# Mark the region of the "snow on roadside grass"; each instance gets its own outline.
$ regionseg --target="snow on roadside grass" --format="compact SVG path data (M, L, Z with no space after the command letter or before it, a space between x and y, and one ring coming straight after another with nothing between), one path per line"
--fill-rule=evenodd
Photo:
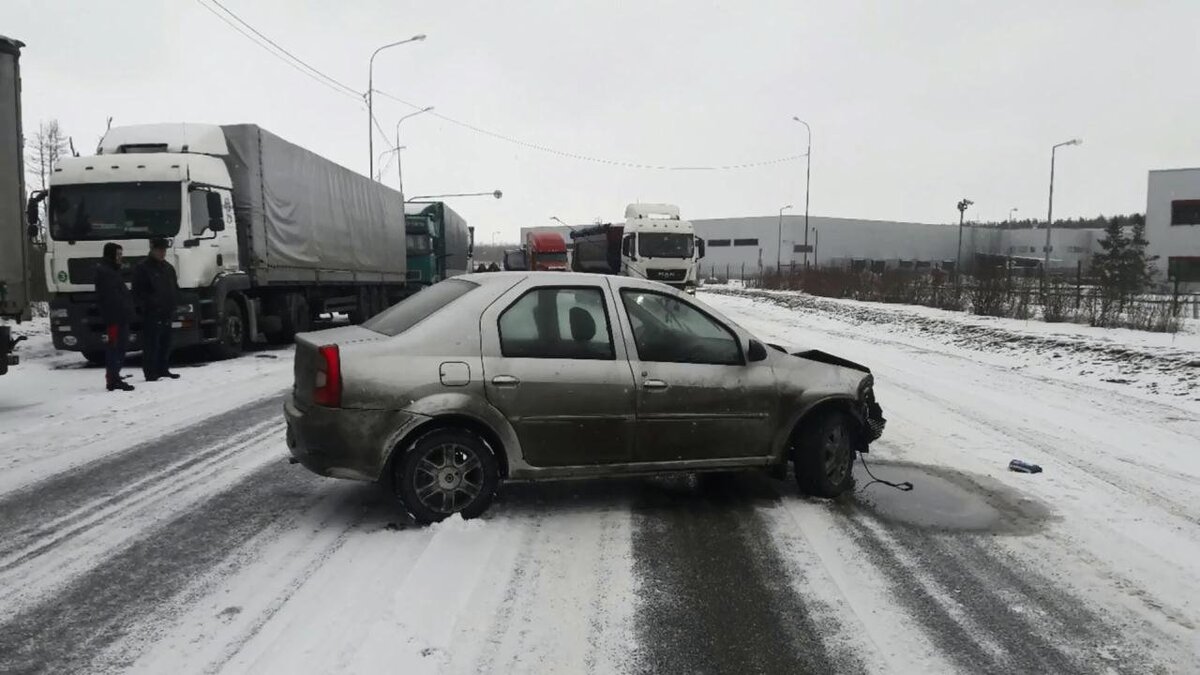
M866 302L818 297L792 291L747 290L707 286L706 292L767 302L794 312L804 312L807 325L851 332L857 339L893 341L927 348L933 340L945 352L1047 378L1086 383L1200 411L1200 336L1195 322L1188 322L1187 332L1168 334L978 316L927 307Z
M78 353L57 351L52 347L47 319L35 319L15 327L30 338L19 346L20 363L0 378L0 495L189 425L215 415L284 391L291 380L292 362L290 349L251 353L234 360L177 364L174 368L182 378L143 383L137 358L131 357L124 371L137 390L130 392L106 392L103 368L89 366Z

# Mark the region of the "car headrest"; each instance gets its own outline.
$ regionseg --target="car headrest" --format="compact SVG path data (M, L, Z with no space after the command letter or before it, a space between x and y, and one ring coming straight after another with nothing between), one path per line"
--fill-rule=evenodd
M590 313L585 309L581 307L572 307L569 312L569 320L572 337L575 341L584 342L592 340L596 333L596 326L595 321Z

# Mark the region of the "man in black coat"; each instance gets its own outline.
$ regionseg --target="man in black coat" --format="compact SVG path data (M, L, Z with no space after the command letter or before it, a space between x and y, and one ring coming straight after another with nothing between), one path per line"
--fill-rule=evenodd
M135 388L121 379L120 371L124 361L129 340L129 325L134 315L134 306L131 294L122 277L123 251L120 245L109 241L103 248L103 259L97 266L95 274L95 286L98 297L101 316L106 328L106 385L108 390L131 391Z
M164 260L168 244L167 239L155 238L150 241L150 252L147 258L135 267L133 282L133 292L142 310L142 362L146 381L154 381L163 377L175 379L180 376L169 371L171 344L172 320L176 311L178 298L177 274L173 266Z

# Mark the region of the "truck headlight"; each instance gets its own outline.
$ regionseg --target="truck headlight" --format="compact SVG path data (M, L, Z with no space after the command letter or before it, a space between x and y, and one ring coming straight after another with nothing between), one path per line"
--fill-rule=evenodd
M64 319L68 318L68 310L64 308L51 309L49 313L50 318L55 319Z

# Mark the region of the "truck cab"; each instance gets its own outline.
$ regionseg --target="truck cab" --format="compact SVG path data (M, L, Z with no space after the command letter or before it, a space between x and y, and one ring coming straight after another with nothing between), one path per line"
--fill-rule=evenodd
M534 231L527 234L525 245L528 269L532 271L567 271L568 267L567 250L565 241L560 233L549 231Z
M211 297L202 297L195 289L208 287L219 276L239 271L238 243L233 224L232 181L222 157L229 151L218 127L180 124L114 128L105 136L95 156L62 158L51 177L47 202L46 283L51 294L50 313L53 342L57 349L80 351L92 358L104 351L105 334L94 292L95 274L105 242L116 242L123 247L127 281L134 266L148 254L150 237L165 237L172 243L165 259L176 268L181 294L173 324L177 346L193 345L217 337L217 320ZM135 350L141 321L135 318L130 336Z

